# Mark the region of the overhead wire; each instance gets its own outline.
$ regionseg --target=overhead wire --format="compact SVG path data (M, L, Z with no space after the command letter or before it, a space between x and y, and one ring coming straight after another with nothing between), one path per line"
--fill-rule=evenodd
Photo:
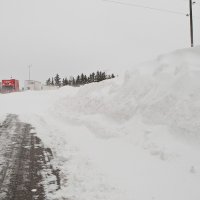
M117 4L126 5L124 6L129 6L141 8L152 10L160 12L170 13L172 14L185 15L186 17L187 13L179 11L172 10L159 8L151 7L147 6L134 3L122 2L123 1L111 0L103 0L101 1L108 2Z

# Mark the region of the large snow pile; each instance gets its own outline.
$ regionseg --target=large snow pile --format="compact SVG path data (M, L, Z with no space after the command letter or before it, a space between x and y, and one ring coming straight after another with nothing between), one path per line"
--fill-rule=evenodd
M49 195L49 199L92 200L100 199L105 200L148 200L179 200L200 200L200 194L200 146L200 65L200 46L192 49L180 50L168 55L160 56L157 60L142 64L131 71L127 71L125 75L112 80L87 85L78 88L64 87L57 91L41 92L27 92L0 96L1 114L0 119L7 113L17 113L22 120L30 122L36 129L38 134L47 146L52 148L55 158L54 163L61 169L62 189L55 194Z

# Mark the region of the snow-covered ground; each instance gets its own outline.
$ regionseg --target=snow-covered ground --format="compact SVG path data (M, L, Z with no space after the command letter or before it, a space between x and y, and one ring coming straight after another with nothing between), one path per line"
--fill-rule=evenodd
M154 61L144 63L138 66L115 79L83 86L78 88L64 87L55 91L26 92L4 95L0 95L0 108L1 112L0 119L3 119L6 113L14 113L19 115L21 120L31 123L36 129L38 135L48 147L53 148L55 165L61 169L62 189L53 195L49 195L49 199L90 200L171 200L200 200L200 194L200 135L200 46L192 49L179 50L170 54L161 56Z

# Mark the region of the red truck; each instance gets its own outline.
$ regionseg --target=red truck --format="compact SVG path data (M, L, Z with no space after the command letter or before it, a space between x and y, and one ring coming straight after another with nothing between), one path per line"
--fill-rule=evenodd
M19 81L14 79L9 79L11 80L2 80L2 85L1 92L4 93L18 92L19 90Z

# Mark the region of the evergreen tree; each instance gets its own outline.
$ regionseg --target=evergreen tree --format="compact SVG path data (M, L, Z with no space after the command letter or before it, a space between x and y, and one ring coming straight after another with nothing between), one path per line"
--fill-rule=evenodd
M61 85L61 79L59 75L60 74L56 74L55 79L54 77L55 83L55 85L60 87Z
M46 82L47 87L48 86L51 85L51 79L49 78Z
M95 81L98 82L100 81L100 72L98 70L95 77Z
M100 70L99 75L99 80L97 81L102 81L103 80L102 77L102 72Z
M72 86L73 78L71 75L68 82L68 85Z
M52 76L51 85L54 86L54 80Z
M102 80L106 80L106 73L104 71L102 74Z
M78 75L76 79L76 85L78 85L78 87L81 83L81 79L79 75Z
M73 76L72 82L72 86L76 86L76 81L74 77Z
M112 73L111 78L115 78L115 75L113 74Z
M62 78L62 82L61 85L64 86L65 86L64 78Z
M62 81L62 86L64 86L68 85L68 81L67 78L63 78Z
M91 83L91 74L88 78L87 76L87 83Z
M95 80L95 73L94 72L92 73L90 79L91 77L91 82L94 82Z
M111 75L109 75L108 74L107 79L111 79Z
M80 84L84 84L84 74L82 73L80 77Z
M87 81L88 79L86 75L84 75L84 84L87 84Z
M69 85L69 83L67 78L65 78L65 85Z
M71 76L69 80L67 78L63 78L61 82L61 78L60 77L57 73L56 75L53 79L53 77L48 79L47 78L46 85L55 85L60 87L61 86L71 85L72 86L78 86L94 82L99 82L108 79L115 78L115 76L114 74L108 75L104 72L100 71L97 71L96 74L94 72L87 77L87 76L82 73L82 74L77 76L75 80L75 78Z

